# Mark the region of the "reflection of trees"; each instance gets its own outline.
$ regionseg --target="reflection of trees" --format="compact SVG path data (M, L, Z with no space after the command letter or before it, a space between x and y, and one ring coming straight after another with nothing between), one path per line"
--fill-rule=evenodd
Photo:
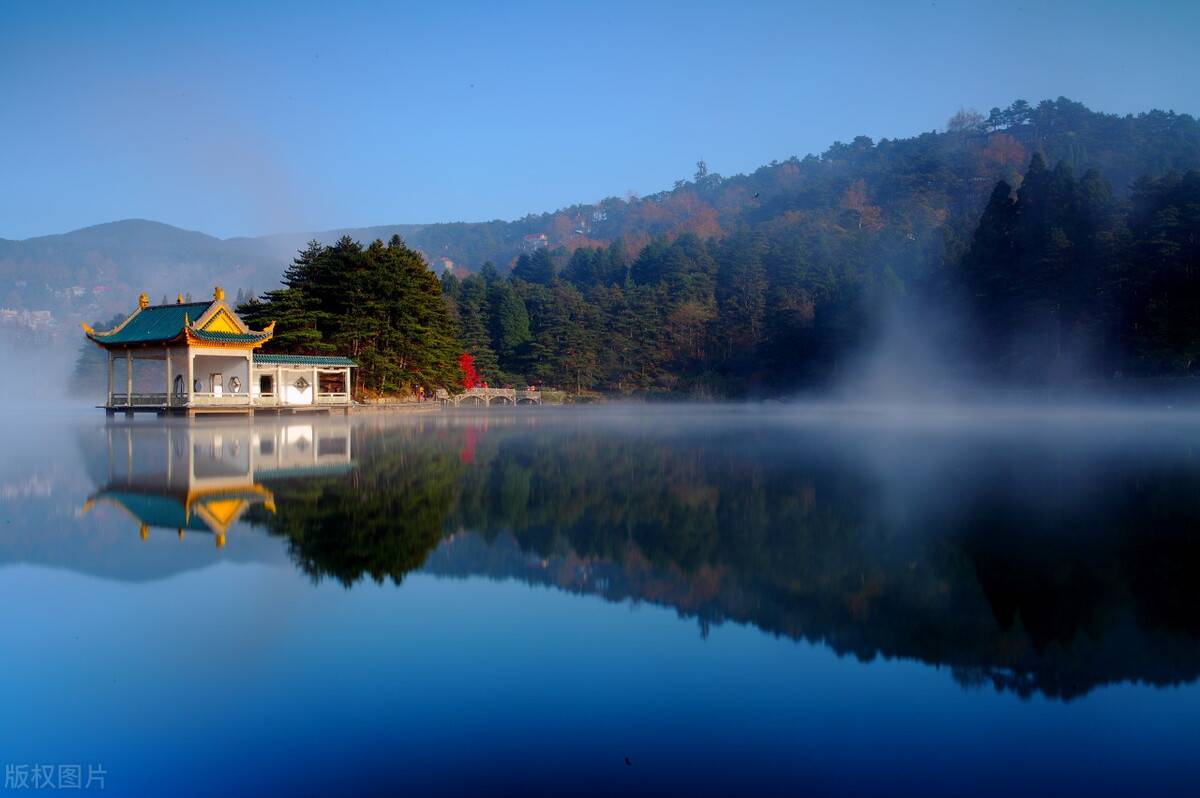
M1119 461L1089 451L1052 452L1036 446L992 447L982 462L965 448L883 464L849 442L811 432L809 439L686 440L550 428L495 427L470 433L474 458L462 462L464 430L359 432L355 475L305 482L302 489L273 485L280 513L261 519L289 539L293 555L307 572L351 583L365 574L396 579L422 564L446 533L477 529L480 536L453 534L429 564L438 573L513 577L566 589L662 603L707 625L726 620L753 624L772 633L818 641L858 658L903 657L949 666L960 683L1070 697L1107 682L1138 678L1158 685L1194 679L1200 670L1198 603L1200 564L1200 470L1177 458L1126 452Z
M768 439L740 444L654 441L581 433L555 436L493 435L479 446L476 466L464 473L455 526L496 534L510 530L522 549L551 558L545 569L531 571L519 560L508 571L523 578L669 604L708 623L727 618L793 637L817 640L860 658L902 656L952 666L963 683L984 681L1023 693L1036 690L1069 698L1104 682L1137 678L1160 684L1195 678L1200 669L1198 605L1200 470L1160 452L1123 453L1119 460L1089 451L1046 452L1034 447L998 448L983 462L961 449L918 482L904 480L905 462L876 469L837 439L792 440L786 453ZM620 575L604 569L602 563L619 564ZM440 558L438 568L455 570Z
M441 538L442 528L454 497L459 461L449 449L400 429L356 436L353 444L361 465L350 474L270 483L278 508L274 515L258 510L251 519L287 539L292 557L303 570L315 578L331 576L348 586L367 575L379 582L388 577L398 583L406 573L419 567Z

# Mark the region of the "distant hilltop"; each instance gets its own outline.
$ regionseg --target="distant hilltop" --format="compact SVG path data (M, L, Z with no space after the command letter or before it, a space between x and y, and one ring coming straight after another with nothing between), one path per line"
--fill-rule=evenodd
M330 244L344 234L362 242L398 235L424 255L434 271L475 271L489 260L503 273L519 255L540 249L567 250L620 242L631 255L658 237L673 238L686 232L710 239L747 229L775 235L792 228L800 238L824 227L848 225L882 242L900 236L920 260L944 257L937 249L944 228L973 228L997 180L1018 184L1033 152L1042 152L1049 163L1064 161L1079 174L1096 167L1120 194L1127 194L1135 178L1200 168L1200 124L1191 116L1158 110L1124 117L1096 112L1064 98L1035 105L1022 101L989 112L959 111L940 130L905 139L873 140L862 135L848 143L836 142L823 154L774 161L750 174L722 177L700 160L694 175L655 195L605 199L511 221L403 224L223 239L149 220L127 219L60 234L15 241L0 239L0 306L19 312L39 310L62 322L106 320L144 290L156 299L185 287L200 293L216 282L249 295L274 288L291 257L311 239Z

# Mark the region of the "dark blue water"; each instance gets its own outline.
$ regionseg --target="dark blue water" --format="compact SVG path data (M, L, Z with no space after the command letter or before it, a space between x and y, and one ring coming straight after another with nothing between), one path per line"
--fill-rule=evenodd
M908 413L811 408L715 407L513 411L278 423L112 424L86 413L7 416L0 482L0 754L14 795L20 768L47 765L102 769L105 795L382 794L1195 795L1200 717L1200 418L1185 414L1070 410Z

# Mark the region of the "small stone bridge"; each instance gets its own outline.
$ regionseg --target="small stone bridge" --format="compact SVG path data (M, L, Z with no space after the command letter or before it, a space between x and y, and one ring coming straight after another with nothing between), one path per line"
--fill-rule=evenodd
M437 397L445 404L456 407L465 406L538 405L542 403L541 392L537 389L490 388L475 387L458 394L449 394Z

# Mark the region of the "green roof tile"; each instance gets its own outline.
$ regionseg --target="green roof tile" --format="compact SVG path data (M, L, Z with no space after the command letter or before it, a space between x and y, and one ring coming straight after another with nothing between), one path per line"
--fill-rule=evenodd
M104 491L99 497L121 504L140 521L154 527L200 531L210 531L201 518L195 515L189 516L183 503L180 499L171 496L121 491Z
M345 357L278 354L270 354L254 353L253 358L254 363L261 364L326 366L346 366L357 367L356 363L350 359Z
M88 335L101 344L119 344L146 343L170 341L182 334L185 318L193 322L205 313L212 303L207 302L150 306L139 310L121 329L111 335L98 332Z
M270 333L257 332L247 333L236 333L217 331L192 329L191 333L196 339L224 343L251 343L265 340L271 337Z

